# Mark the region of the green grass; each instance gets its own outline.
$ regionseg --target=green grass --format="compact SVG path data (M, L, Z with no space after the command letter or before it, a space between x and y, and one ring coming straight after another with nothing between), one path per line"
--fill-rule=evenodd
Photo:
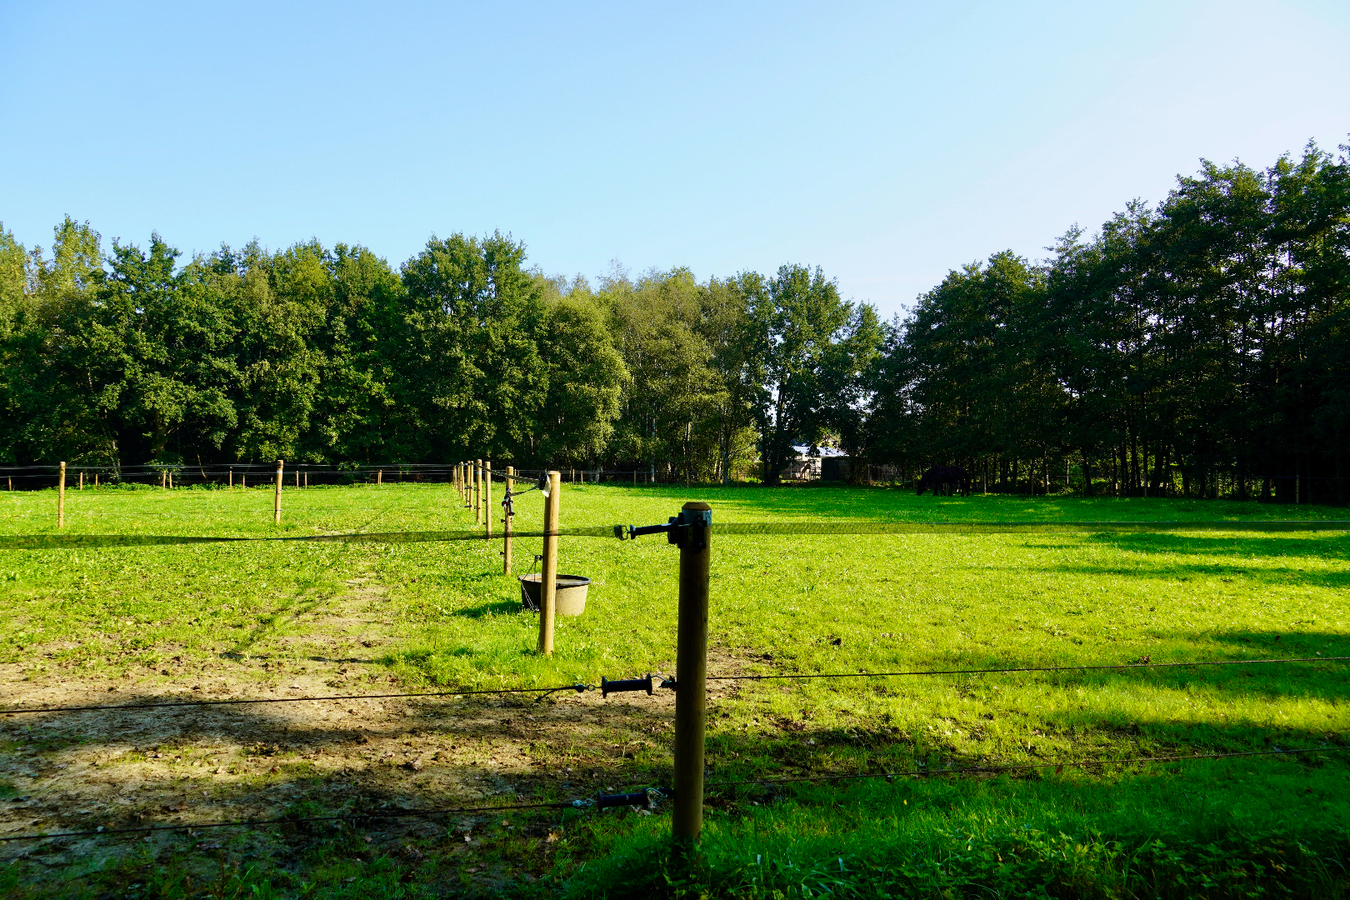
M1345 663L1293 663L1268 666L734 683L711 700L708 743L709 781L1054 762L1118 761L1019 776L905 779L846 785L711 788L703 857L691 870L672 869L663 844L668 818L589 814L569 818L544 883L511 882L512 890L619 896L632 889L673 894L692 888L716 896L885 896L1003 896L1328 896L1346 888L1350 761L1342 754L1145 765L1127 762L1140 756L1346 745L1348 668ZM709 674L840 673L1350 655L1350 534L1217 532L731 537L714 532ZM9 613L0 623L0 658L31 679L139 676L172 688L187 671L227 658L264 655L304 663L313 622L358 591L377 592L387 612L388 642L379 648L383 669L407 686L545 686L674 670L677 550L657 535L632 541L564 539L559 569L594 579L583 617L558 619L554 658L534 654L538 620L520 611L515 580L502 575L498 543L193 545L138 548L0 551L0 583ZM564 486L562 526L663 523L687 499L708 500L716 522L841 521L1027 521L1342 518L1339 510L1201 501L983 497L935 498L886 489ZM271 525L271 491L86 490L67 494L68 533L261 536L461 528L473 520L444 486L387 485L286 491L285 525ZM0 534L53 533L54 492L0 495ZM650 738L617 776L634 785L662 779L670 761L666 737ZM542 501L533 493L517 501L517 530L540 528ZM525 571L539 541L518 541L517 571Z

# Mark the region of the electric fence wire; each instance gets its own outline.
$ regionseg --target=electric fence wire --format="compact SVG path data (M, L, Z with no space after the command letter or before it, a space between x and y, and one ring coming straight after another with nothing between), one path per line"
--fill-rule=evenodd
M215 700L190 700L132 704L114 704L0 709L0 716L68 712L134 712L157 709L283 703L433 698L484 695L539 694L537 701L559 692L568 691L579 693L596 689L592 684L577 682L553 687L449 690L429 692L306 696L265 698L227 698ZM819 673L706 676L707 681L797 680L971 675L980 674L1120 670L1258 665L1284 663L1348 662L1350 656L1317 657L1269 658L1246 660L1208 660L1185 662L1074 665L1070 666L1034 666L970 669L897 671L893 672ZM679 682L671 681L669 685L677 687Z
M791 673L744 675L706 676L707 681L807 680L820 679L848 679L923 676L952 676L1003 673L1059 672L1201 667L1210 666L1233 666L1306 662L1350 662L1350 656L1316 656L1312 657L1278 658L1245 660L1208 660L1185 662L1142 662L1123 664L1105 664L1054 666L1033 666L967 669L840 673Z
M768 787L784 784L851 781L998 773L1052 769L1142 765L1156 763L1183 763L1224 759L1300 755L1325 752L1340 752L1350 748L1345 746L1325 746L1314 748L1280 749L1185 755L1164 755L1006 765L928 768L888 772L814 775L705 782L705 789L757 786ZM593 805L591 800L574 800L516 804L420 809L377 810L320 816L290 817L114 828L102 827L90 830L12 835L0 835L0 842L12 842L149 833L169 831L186 832L222 828L257 828L319 822L346 821L358 823L364 820L507 812L515 810L581 808Z
M922 768L902 771L846 774L829 774L705 782L705 789L747 786L771 786L777 784L850 781L969 774L981 774L1049 769L1084 768L1099 766L1124 766L1155 763L1178 763L1236 758L1299 755L1325 752L1329 753L1350 750L1350 745L1316 747L1185 755L1165 755L1138 757L1105 758L1038 763L957 767L951 768Z
M328 702L403 698L410 699L486 695L530 694L536 693L546 696L557 692L571 690L579 693L593 688L589 684L575 683L557 687L482 689L401 693L306 696L267 698L230 698L214 700L195 700L173 701L139 704L117 704L0 709L0 716L62 712L111 711L127 712L172 708L307 702Z
M1264 533L1350 531L1350 520L1306 520L1184 521L1086 521L1064 522L952 522L848 523L834 522L722 523L713 525L713 536L907 535L982 534L1223 532ZM101 535L53 534L0 536L0 550L50 549L72 547L119 547L203 543L254 542L296 542L408 543L497 540L476 530L456 531L417 531L275 536ZM515 538L572 537L616 537L622 540L629 533L630 525L564 527L556 531L513 532Z
M116 828L104 827L89 830L11 835L0 835L0 842L8 842L149 833L169 831L191 831L225 828L238 828L255 829L263 827L294 825L304 823L342 821L358 822L369 819L382 819L428 817L477 813L493 813L532 809L556 809L589 805L587 801L555 801L546 802L468 807L378 810L316 816L251 819Z

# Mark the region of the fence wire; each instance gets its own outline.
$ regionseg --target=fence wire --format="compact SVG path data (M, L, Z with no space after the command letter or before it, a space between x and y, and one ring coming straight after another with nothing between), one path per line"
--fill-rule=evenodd
M118 828L100 827L90 830L12 835L0 835L0 842L8 842L151 833L169 831L187 831L227 828L241 828L252 829L308 823L342 821L359 822L363 820L426 817L490 812L494 813L531 809L560 809L579 805L581 801L555 801L518 804L444 808L377 810L319 816L287 817L268 819L249 819Z
M712 529L713 536L807 536L993 534L1073 533L1238 532L1249 533L1332 532L1350 531L1350 520L1221 520L1217 521L1108 521L991 523L987 522L916 522L882 523L813 521L809 522L715 523ZM45 534L0 536L0 550L124 547L209 543L271 542L276 543L376 543L385 544L499 540L503 535L487 536L478 530L420 531L268 536L114 535ZM513 531L513 538L573 537L624 538L628 525L566 527L555 531Z
M387 699L433 698L484 695L534 694L546 695L569 690L579 693L592 688L587 684L576 683L555 687L453 690L445 691L376 694L334 695L267 698L231 698L212 700L192 700L134 704L118 704L0 709L0 716L62 712L109 711L133 712L153 709L304 702L326 702Z
M839 673L785 673L748 675L706 676L707 681L807 680L818 679L846 679L927 676L975 675L980 674L1091 671L1232 666L1306 662L1313 663L1350 661L1350 656L1309 657L1243 660L1207 660L1184 662L1143 662L1123 664L1100 664L1057 666L1034 666L966 669Z
M853 781L967 774L981 774L1052 769L1122 766L1155 763L1190 762L1234 758L1297 755L1325 752L1342 752L1350 749L1346 746L1324 746L1307 748L1182 755L1164 755L1144 757L1103 758L1088 760L1075 760L1041 763L943 768L920 768L915 770L868 773L811 775L774 778L705 782L706 789L757 785L762 786L797 783Z

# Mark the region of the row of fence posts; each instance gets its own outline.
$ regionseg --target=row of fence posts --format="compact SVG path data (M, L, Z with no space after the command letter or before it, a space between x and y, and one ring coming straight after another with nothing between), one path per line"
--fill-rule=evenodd
M61 463L58 468L57 477L57 528L66 528L66 463ZM281 488L286 469L286 459L277 459L277 479L275 479L275 493L271 510L271 519L274 525L281 525ZM163 470L159 475L159 486L165 490L173 490L173 470ZM301 472L296 470L296 488L309 487L309 471L301 476ZM378 470L375 474L375 484L385 484L385 470ZM235 488L235 471L232 467L228 476L228 487ZM248 487L248 476L240 472L239 487ZM85 474L81 470L79 488L84 491ZM99 488L99 474L94 471L93 486ZM9 490L14 490L14 478L9 480Z
M676 665L676 700L673 835L682 853L701 835L706 729L706 676L711 528L711 506L701 502L685 503L678 521L684 523L670 539L680 547ZM560 471L548 471L546 481L538 651L547 657L553 654L561 484ZM477 523L485 525L484 539L491 539L491 461L478 460L454 466L454 481L468 503L471 497ZM512 514L508 504L503 515L504 573L511 574ZM278 460L275 474L274 523L280 525L284 460ZM59 466L58 499L58 528L64 526L66 463ZM509 497L515 474L513 466L506 469L506 488Z
M711 506L702 502L686 502L678 520L672 520L670 541L680 547L677 612L676 685L672 831L678 854L689 853L702 832L706 722L707 638L708 633L711 526ZM538 652L549 657L553 653L561 486L561 472L546 472ZM484 539L491 539L491 461L480 459L456 464L453 479L467 507L473 507L476 525L484 525ZM504 503L503 528L503 574L511 574L512 509ZM515 468L507 467L504 480L508 498L515 482Z

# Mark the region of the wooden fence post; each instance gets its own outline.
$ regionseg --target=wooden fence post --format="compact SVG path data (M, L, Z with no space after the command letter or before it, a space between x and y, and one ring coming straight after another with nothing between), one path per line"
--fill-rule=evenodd
M94 488L98 488L100 481L100 473L95 472L94 477L94 485L93 483Z
M708 630L711 523L711 506L702 502L688 502L682 507L683 533L680 537L680 548L676 667L676 711L675 715L673 835L680 852L688 850L700 837L703 814L706 715L707 636Z
M246 472L241 473L241 489L246 489L247 485L246 480Z
M511 575L512 561L512 521L513 517L510 504L503 507L504 575ZM510 499L514 480L514 466L508 466L506 470L505 483L506 497Z
M474 461L474 480L473 503L475 515L475 525L480 525L482 520L482 508L481 504L482 492L482 468L483 462L480 458Z
M553 651L556 602L557 558L561 476L559 471L549 471L548 476L548 491L545 498L544 533L541 572L540 627L538 651L547 656L551 656Z
M81 471L78 477L78 489L82 490L84 486L84 476L85 472Z
M308 486L308 473L307 470L304 474L304 480L303 478L304 486L306 489Z
M382 485L382 468L377 471L377 485Z
M492 518L491 499L492 495L491 484L491 460L486 460L484 469L483 510L483 520L485 528L485 539L490 540L492 531L491 526Z
M167 470L161 470L161 489L167 489Z
M295 487L297 490L300 488L301 484L300 485L301 473L297 469L294 475L295 479Z
M279 525L281 522L281 505L282 483L284 475L284 460L278 459L277 463L275 487L274 502L274 524Z
M231 490L233 486L233 468L229 466L228 473L228 486Z
M59 465L58 503L57 501L58 527L59 529L64 527L64 510L66 479L66 464L63 460Z
M168 489L173 490L173 477L172 470L167 470L167 483Z

